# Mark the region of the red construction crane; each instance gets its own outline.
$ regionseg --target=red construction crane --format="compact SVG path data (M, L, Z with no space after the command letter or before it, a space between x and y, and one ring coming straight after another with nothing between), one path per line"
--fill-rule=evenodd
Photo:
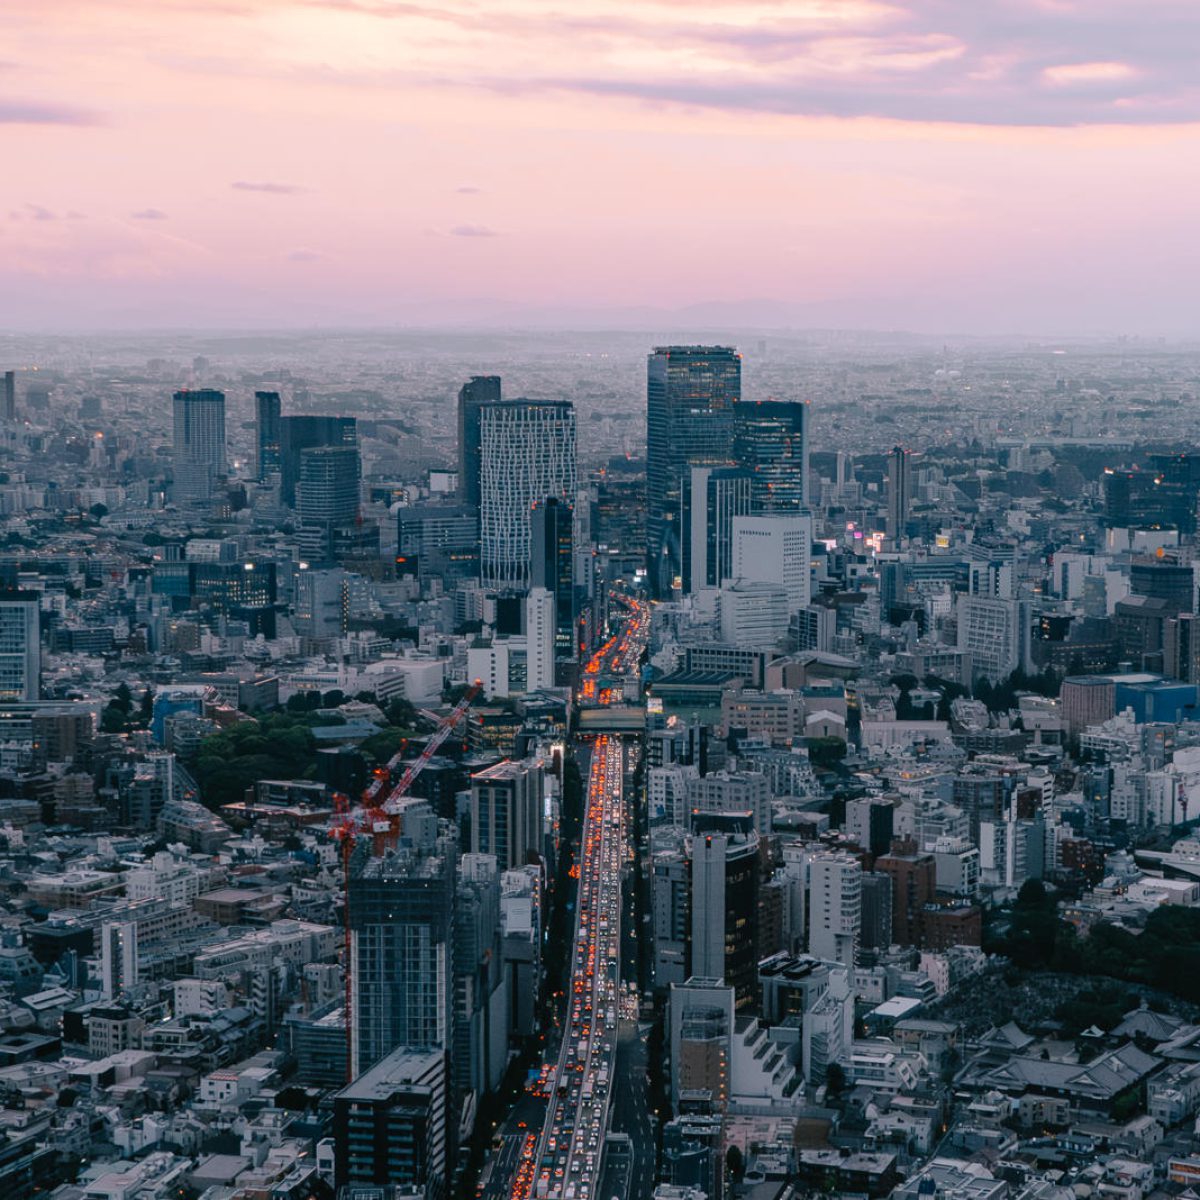
M342 792L333 795L335 817L329 831L340 845L343 871L343 913L345 994L344 1019L346 1038L346 1082L352 1081L353 1050L352 983L352 946L349 879L351 859L356 842L361 837L368 836L372 839L371 854L378 855L395 843L399 830L399 816L395 806L409 791L415 780L467 713L471 704L482 688L482 681L476 680L447 715L440 719L421 754L409 765L395 786L381 803L380 797L394 770L402 762L407 740L383 768L376 769L373 780L364 791L361 806L352 810L350 798Z

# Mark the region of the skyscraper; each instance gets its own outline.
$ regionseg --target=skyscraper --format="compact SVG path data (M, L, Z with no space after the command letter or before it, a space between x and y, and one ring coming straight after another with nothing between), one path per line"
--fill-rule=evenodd
M351 995L353 1022L351 1045L352 1073L356 1078L398 1048L448 1053L452 1011L452 925L456 878L457 843L452 834L439 832L437 817L422 803L404 814L405 845L382 856L368 856L360 850L352 864L347 888L353 965Z
M309 560L330 561L334 559L335 535L339 529L354 525L359 513L360 456L356 446L320 446L302 451L296 499L300 526L299 540L302 551Z
M574 514L569 503L561 498L551 496L537 503L531 515L531 546L530 587L547 589L554 597L555 655L560 658L572 658L575 639L574 629L576 616L574 574L573 536Z
M499 402L501 398L501 379L497 376L474 376L459 391L458 404L459 491L465 502L479 508L481 501L481 447L480 411L484 405Z
M679 523L680 539L679 575L684 594L692 594L705 588L716 588L734 575L732 532L735 520L751 511L751 479L748 472L734 466L689 466L684 480Z
M295 415L280 417L280 502L289 506L295 506L303 452L310 449L328 446L357 446L357 423L354 417L315 415Z
M481 483L481 576L484 587L525 589L529 586L531 570L531 532L534 507L554 497L568 504L576 492L576 426L573 406L567 401L536 401L523 399L485 404L480 410L482 460Z
M682 536L678 520L689 465L728 463L733 441L733 409L741 395L741 357L733 348L714 346L672 346L655 348L648 360L647 413L647 570L652 593L657 596L667 595L682 572Z
M888 459L887 534L891 539L898 539L904 535L911 503L910 460L908 451L898 446L890 452Z
M12 370L7 370L4 376L4 394L3 419L10 422L16 420L16 373Z
M0 701L28 701L40 699L40 641L39 600L35 593L14 591L0 591Z
M721 979L734 990L736 1007L740 1009L754 1004L756 996L758 883L760 870L759 839L750 813L701 814L693 819L696 829L690 840L691 886L690 975Z
M734 458L752 477L753 512L799 512L809 505L808 462L809 452L807 428L808 404L795 401L776 401L754 402L741 401L734 406L735 431Z
M173 397L174 435L174 496L179 501L206 501L212 498L217 480L227 474L225 415L225 394L213 389L176 392Z
M256 451L257 477L261 482L280 469L281 400L278 392L268 391L256 391Z
M810 566L812 535L812 517L806 512L791 510L766 512L758 515L734 517L732 524L733 564L732 576L742 581L779 583L787 590L789 614L796 613L809 604L811 589Z

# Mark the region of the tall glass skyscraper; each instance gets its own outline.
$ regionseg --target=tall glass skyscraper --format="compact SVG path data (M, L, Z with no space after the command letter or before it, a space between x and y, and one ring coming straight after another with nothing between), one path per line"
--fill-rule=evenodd
M268 391L255 391L256 413L256 443L257 479L264 480L280 469L280 438L281 400L278 392Z
M570 402L519 400L487 404L481 408L481 576L484 587L526 589L530 586L532 514L536 506L553 497L569 504L576 493L576 429L574 408Z
M501 379L497 376L474 376L459 390L458 398L459 493L465 502L479 508L481 501L481 446L480 413L484 405L500 402L501 396Z
M734 406L735 425L734 456L738 464L750 471L753 511L757 513L776 512L800 512L808 507L808 437L807 426L808 404L801 402L777 401L750 402L742 401Z
M327 446L357 446L357 423L354 417L318 415L294 415L280 418L280 497L282 504L295 506L303 452L307 450Z
M334 549L337 530L354 525L359 515L361 463L357 446L321 446L303 451L296 497L296 506L300 524L299 543L302 551L309 560L330 561L335 557Z
M537 503L531 515L531 587L545 589L553 595L555 610L555 657L572 658L575 643L574 542L573 534L574 514L571 505L563 498L549 497Z
M453 1002L453 918L458 852L457 840L425 805L416 805L404 814L404 845L379 857L366 854L366 846L356 849L347 887L353 968L351 990L353 1024L351 1046L352 1074L358 1076L398 1048L449 1051Z
M184 390L175 393L173 399L174 497L181 501L207 501L212 497L217 480L227 474L225 415L225 394L211 388L192 391Z
M733 410L741 395L741 356L730 346L673 346L656 348L648 358L647 416L647 565L650 589L655 596L667 595L683 571L679 514L684 484L690 465L723 465L731 462L733 441Z

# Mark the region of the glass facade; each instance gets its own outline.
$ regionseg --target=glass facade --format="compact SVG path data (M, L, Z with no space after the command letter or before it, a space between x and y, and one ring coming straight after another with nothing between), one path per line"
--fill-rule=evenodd
M733 451L733 410L741 394L741 357L734 348L715 346L676 346L656 348L648 359L647 404L647 564L650 587L655 596L667 595L682 573L682 535L679 528L680 503L688 470L692 464L729 464Z

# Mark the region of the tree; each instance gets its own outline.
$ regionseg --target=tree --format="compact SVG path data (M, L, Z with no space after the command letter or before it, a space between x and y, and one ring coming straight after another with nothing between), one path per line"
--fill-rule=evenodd
M828 768L833 768L845 758L847 751L847 745L844 739L836 736L806 738L806 743L810 760L816 766Z
M115 691L111 705L127 716L133 711L133 699L131 691L127 683L122 682Z
M107 733L124 733L128 726L127 715L115 702L111 702L102 710L100 725L101 731Z
M148 686L143 693L139 705L139 712L138 717L140 724L149 725L153 714L153 693Z
M731 1144L726 1154L725 1164L727 1176L735 1185L740 1184L744 1175L745 1167L744 1155L739 1146Z

